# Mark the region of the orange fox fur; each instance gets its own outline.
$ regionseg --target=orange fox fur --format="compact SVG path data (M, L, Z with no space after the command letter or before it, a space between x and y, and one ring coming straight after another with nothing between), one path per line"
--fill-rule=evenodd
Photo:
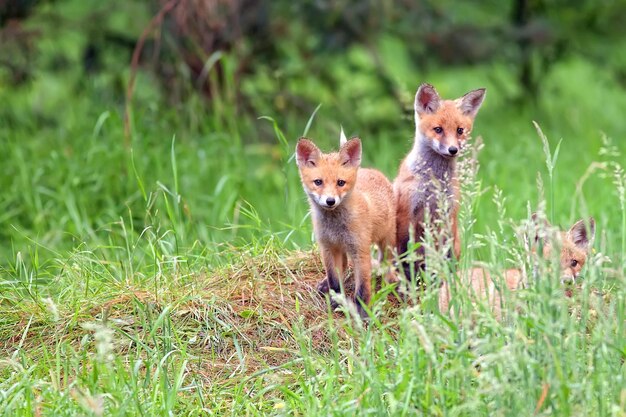
M339 152L325 154L310 140L303 138L298 141L296 149L297 162L303 186L309 200L315 235L320 249L327 277L319 283L318 290L322 293L340 290L340 280L344 277L349 257L354 267L355 285L355 294L353 298L360 316L367 317L362 304L368 304L371 296L371 260L370 247L373 242L379 247L381 261L386 257L391 260L392 250L395 246L395 203L392 185L382 173L373 169L360 168L362 148L360 139L354 138L343 143ZM392 282L396 279L392 272L386 278Z
M413 148L401 163L398 174L394 182L394 190L396 198L397 222L396 242L399 255L406 253L411 233L417 243L423 238L425 213L428 208L431 218L437 215L439 203L438 196L442 191L449 200L449 216L453 241L453 251L456 258L460 256L460 243L457 222L459 203L459 184L456 175L456 159L471 132L474 120L485 96L485 89L474 90L455 100L442 100L433 86L423 83L416 93L414 105L416 130ZM419 249L420 260L415 271L424 267L423 250ZM404 262L405 275L409 277L410 265Z
M558 238L561 250L560 261L561 282L569 284L575 282L588 256L595 233L595 220L591 217L588 221L588 230L583 220L580 220L573 225L568 232L559 232ZM502 303L501 293L497 288L489 272L482 268L473 268L469 271L460 273L460 286L458 291L464 291L469 290L474 295L480 298L485 297L492 308L497 318L501 316L500 308ZM503 283L510 291L514 291L523 286L524 277L520 269L507 269L503 275ZM439 294L439 307L441 312L448 312L451 299L449 284L444 282ZM549 258L553 246L546 240L543 249L544 258Z

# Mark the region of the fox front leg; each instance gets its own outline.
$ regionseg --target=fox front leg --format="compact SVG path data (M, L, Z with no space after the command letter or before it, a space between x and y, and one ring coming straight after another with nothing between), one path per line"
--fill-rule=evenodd
M343 275L347 264L345 254L334 254L333 251L327 248L322 248L322 258L326 272L326 278L319 282L317 289L322 295L326 295L332 291L335 292L340 292L340 282L339 280ZM333 309L338 306L331 296L331 306Z
M361 318L367 319L368 315L364 307L369 304L371 297L371 257L368 246L359 250L353 258L355 261L355 288L354 301L358 312Z

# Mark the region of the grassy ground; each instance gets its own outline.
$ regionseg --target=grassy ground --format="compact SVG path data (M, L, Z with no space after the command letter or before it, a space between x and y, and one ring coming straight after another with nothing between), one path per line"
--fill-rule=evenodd
M462 216L465 247L462 267L482 260L495 271L518 264L522 249L514 231L545 195L548 217L565 227L580 217L593 215L599 223L594 253L574 298L565 298L557 280L547 271L528 289L508 298L502 322L468 294L458 293L455 308L464 313L449 317L436 311L437 284L413 292L406 303L397 302L390 287L381 288L372 305L376 318L367 327L349 315L327 313L323 299L312 291L323 272L311 238L311 226L292 155L295 139L306 131L326 149L337 145L339 123L364 140L365 163L393 176L399 160L410 147L413 121L400 115L388 130L356 123L359 103L348 99L324 104L310 120L293 111L258 113L273 120L237 117L226 90L211 112L195 101L170 108L151 95L151 81L141 76L135 99L132 137L126 143L120 103L105 99L98 79L73 91L58 87L71 83L64 77L19 90L0 89L0 98L12 104L0 110L0 158L5 175L0 178L0 263L0 414L5 415L415 415L623 415L626 408L625 329L626 210L624 206L624 127L620 111L626 104L622 90L587 63L573 61L555 69L545 81L545 95L534 105L516 106L506 101L510 83L499 67L423 75L448 97L485 84L489 91L474 132L484 143L479 174L467 187ZM532 119L538 122L547 136L552 155L562 139L552 172ZM453 279L443 266L438 279ZM604 136L614 138L614 145L601 141ZM404 89L409 98L414 86Z

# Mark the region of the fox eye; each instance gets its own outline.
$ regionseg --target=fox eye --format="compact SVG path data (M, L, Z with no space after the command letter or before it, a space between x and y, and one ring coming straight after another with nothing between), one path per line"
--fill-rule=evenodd
M443 128L439 126L438 126L433 129L437 134L441 134L443 132Z
M337 181L337 185L340 187L342 187L346 184L345 180L341 180L341 179Z
M324 182L320 179L316 179L313 181L316 186L321 186L323 183Z
M458 128L457 129L457 133L458 135L462 135L464 133L464 129L460 127Z
M571 267L576 267L578 265L578 261L574 259L573 261L572 259L570 263Z

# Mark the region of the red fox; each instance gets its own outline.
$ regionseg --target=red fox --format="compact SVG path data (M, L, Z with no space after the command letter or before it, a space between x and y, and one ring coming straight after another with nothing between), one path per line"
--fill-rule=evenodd
M568 285L574 284L589 254L595 234L595 222L593 218L588 218L587 227L582 219L578 221L566 232L559 232L557 238L561 249L560 262L560 269L561 283ZM493 309L496 317L500 318L501 294L488 271L482 268L473 268L465 274L461 271L459 291L472 291L472 294L480 298L485 297ZM503 284L511 291L515 291L523 286L524 277L520 269L507 269L503 275ZM441 312L448 312L451 296L449 284L444 282L439 294L439 308ZM545 238L543 248L543 258L549 259L552 249L550 240ZM571 290L566 290L566 294L571 295Z
M474 120L484 99L486 90L483 88L474 90L455 100L442 100L433 86L429 84L422 84L417 91L414 104L416 129L414 147L401 163L394 185L397 208L397 235L396 240L398 253L402 254L407 251L410 235L413 235L416 242L420 242L424 234L424 216L427 208L432 216L437 216L439 196L442 191L449 201L449 216L451 223L453 242L453 251L456 258L460 257L460 243L457 222L460 192L456 171L455 160L471 132ZM419 249L418 268L424 269L423 249ZM410 278L410 265L404 262L405 277Z
M390 260L395 243L395 201L391 182L380 172L373 169L360 168L362 148L360 138L353 138L342 144L339 152L323 154L313 142L301 137L296 146L296 157L302 183L309 200L314 230L326 272L326 278L319 283L318 290L324 294L332 290L336 292L340 290L340 280L344 277L349 257L354 267L355 285L354 301L361 317L368 317L363 306L369 304L371 293L371 244L375 243L380 248L380 262L385 258ZM388 281L395 282L395 275L390 271L387 276Z

